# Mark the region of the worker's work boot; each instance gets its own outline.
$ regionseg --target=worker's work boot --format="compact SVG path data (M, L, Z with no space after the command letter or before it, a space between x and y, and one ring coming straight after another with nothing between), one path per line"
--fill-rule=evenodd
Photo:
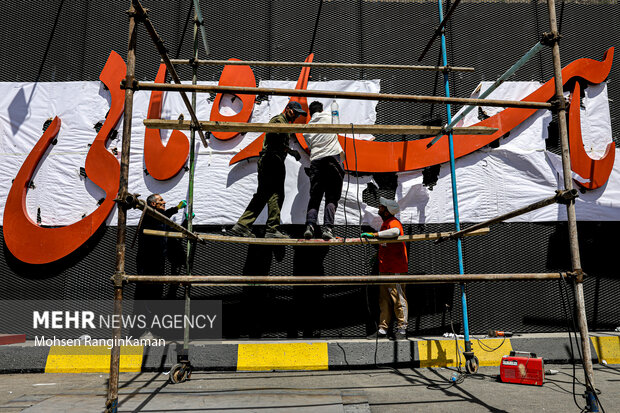
M382 330L383 329L380 329L374 333L367 336L367 339L371 340L382 339L386 339L387 337L387 332Z
M265 238L285 239L289 239L290 237L276 229L267 229L265 233Z
M334 239L333 231L331 227L324 227L322 231L322 236L323 240L328 241Z
M407 337L406 330L402 329L398 329L395 334L395 339L398 340L406 340Z
M238 223L236 223L231 229L226 232L231 236L240 237L255 238L255 236L250 229L245 226Z
M314 237L315 230L313 225L311 224L307 224L306 229L304 233L304 238L308 240Z

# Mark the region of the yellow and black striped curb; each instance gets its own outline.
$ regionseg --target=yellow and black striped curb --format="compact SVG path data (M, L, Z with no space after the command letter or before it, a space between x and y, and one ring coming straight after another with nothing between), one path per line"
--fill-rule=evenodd
M454 367L464 363L462 352L464 348L463 340L443 339L414 339L398 341L346 340L232 342L195 342L190 345L189 354L190 361L196 370L227 370L250 371L288 370L320 370L367 367L378 365L406 365L412 367ZM110 366L110 349L104 346L67 346L35 347L31 341L23 344L0 346L0 372L6 373L23 371L57 373L107 373ZM570 342L566 336L545 337L545 334L504 339L472 339L473 350L481 366L499 366L502 357L514 350L532 352L543 358L547 362L566 363L571 361ZM182 347L182 343L169 343L163 347L121 346L120 372L167 371L176 361L176 349ZM594 363L620 364L620 334L599 334L590 338L592 358Z

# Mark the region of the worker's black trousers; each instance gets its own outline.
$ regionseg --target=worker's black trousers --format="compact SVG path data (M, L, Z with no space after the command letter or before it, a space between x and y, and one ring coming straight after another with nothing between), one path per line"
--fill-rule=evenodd
M325 197L324 220L323 224L327 226L333 226L335 214L338 202L341 196L344 173L339 154L334 156L329 156L311 161L309 173L310 183L310 198L307 209L306 222L308 224L316 225L321 201L324 195Z

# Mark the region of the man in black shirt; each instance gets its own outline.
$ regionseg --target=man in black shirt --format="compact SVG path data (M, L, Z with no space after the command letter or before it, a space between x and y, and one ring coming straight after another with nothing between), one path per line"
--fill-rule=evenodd
M172 244L180 240L151 235L145 235L142 230L147 229L165 231L170 229L167 225L148 214L144 214L138 237L138 248L136 262L137 271L138 275L164 275L166 258L174 265L177 257L173 256L179 253ZM138 283L136 287L134 298L137 302L134 305L134 311L138 314L150 315L149 320L159 310L146 300L161 300L163 296L163 284L152 284ZM177 205L168 209L165 208L166 203L160 194L152 194L147 199L147 205L169 218L187 205L185 199ZM131 333L139 337L142 333L153 335L148 327L146 332L134 331ZM183 249L179 243L178 248Z
M165 262L169 251L168 245L169 241L167 237L162 237L150 235L145 235L141 230L138 236L137 269L138 275L159 275L164 273L165 267ZM160 194L152 194L147 199L147 205L153 208L164 215L169 218L177 213L179 210L187 205L186 201L182 201L176 206L166 209L165 207L166 203ZM142 224L142 229L160 230L163 231L171 229L167 225L159 221L150 215L145 214Z
M295 135L287 133L267 133L265 137L258 161L258 185L257 190L246 209L237 222L229 232L234 236L247 237L254 237L251 227L267 203L268 211L267 228L265 238L289 238L279 231L280 221L280 213L284 198L284 181L286 172L284 162L286 156L290 154L296 159L300 159L299 153L289 147L289 140ZM285 124L294 122L298 116L303 116L307 115L298 102L290 101L282 113L273 117L269 123Z

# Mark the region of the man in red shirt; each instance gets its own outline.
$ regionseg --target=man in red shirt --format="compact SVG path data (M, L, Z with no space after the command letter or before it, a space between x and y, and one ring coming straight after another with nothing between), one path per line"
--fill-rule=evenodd
M406 333L408 317L408 308L404 289L401 284L381 284L379 293L380 319L378 331L368 337L369 339L386 338L393 312L397 321L397 329L395 335L396 340L406 339ZM380 244L378 253L379 269L380 275L389 274L406 274L408 270L408 258L405 242ZM379 215L384 220L379 232L361 234L362 237L371 238L395 238L404 234L402 224L394 215L399 212L399 204L394 200L380 197Z

